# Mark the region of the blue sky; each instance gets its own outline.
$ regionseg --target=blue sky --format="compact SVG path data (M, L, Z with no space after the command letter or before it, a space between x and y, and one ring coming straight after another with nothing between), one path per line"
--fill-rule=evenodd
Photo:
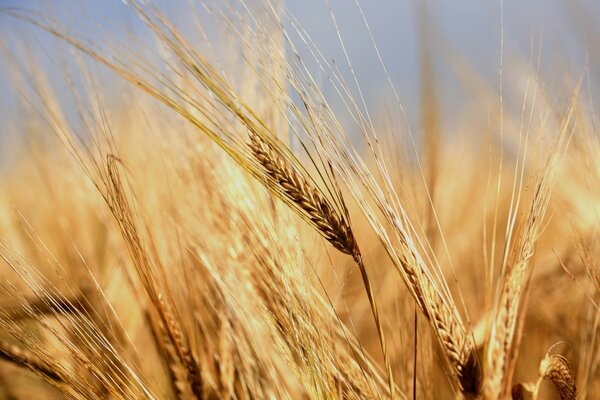
M594 57L600 57L600 45L595 44L596 33L587 29L600 21L600 2L593 0L564 1L558 0L504 0L505 63L518 59L527 60L531 50L531 38L543 38L543 68L555 73L564 68L580 72L587 52L594 64ZM500 1L462 0L428 0L428 13L434 41L432 50L438 55L436 69L438 81L448 86L442 92L451 98L458 83L443 59L447 51L459 55L469 62L477 74L493 82L498 76L500 45ZM409 106L418 102L419 84L419 42L416 5L419 0L362 0L361 4L383 58L404 103ZM381 96L387 86L354 0L330 0L358 76L370 105L374 107L389 97ZM50 1L28 0L0 0L0 6L16 6L32 9L44 9L52 15L56 11L66 19L92 21L115 35L123 35L129 29L137 30L140 26L122 0L60 0ZM324 0L287 0L286 5L299 20L325 54L338 62L343 62L343 56ZM42 32L0 15L0 34L10 43L17 42L23 36L27 37L26 42L42 53L47 52L48 39ZM185 12L187 3L194 0L157 0L156 2L177 24L190 22ZM6 76L0 70L0 111L8 108Z

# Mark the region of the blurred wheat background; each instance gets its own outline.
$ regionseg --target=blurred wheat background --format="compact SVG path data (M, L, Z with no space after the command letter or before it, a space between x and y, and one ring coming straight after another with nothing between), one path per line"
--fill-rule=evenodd
M399 2L235 0L225 1L0 2L0 399L447 399L600 399L600 150L595 109L600 73L599 8L593 1Z

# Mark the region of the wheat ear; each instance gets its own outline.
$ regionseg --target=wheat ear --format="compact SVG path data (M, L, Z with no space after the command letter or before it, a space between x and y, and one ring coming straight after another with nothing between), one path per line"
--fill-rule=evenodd
M441 294L435 283L427 273L424 263L401 223L389 207L385 205L386 215L394 227L400 240L400 248L394 247L384 237L382 241L394 264L414 298L419 308L427 319L432 328L456 378L461 392L468 394L477 394L480 390L482 374L473 339L466 329L451 298L447 299Z
M419 283L415 288L417 298L421 296L420 302L425 304L423 311L432 326L441 346L457 377L461 392L468 394L478 394L481 382L481 371L474 343L452 306L445 302L429 279L419 279Z
M204 398L201 372L195 360L187 338L182 330L175 313L173 312L172 305L160 292L158 283L154 274L154 269L156 261L152 260L139 235L137 226L121 176L117 166L117 158L112 155L107 155L106 174L103 178L107 191L103 195L111 212L116 220L138 275L149 298L152 305L156 310L161 321L181 363L187 372L189 384L196 398L200 399Z
M9 343L4 340L0 340L0 358L14 363L41 375L47 381L55 386L65 382L64 381L60 373L57 371L50 365L32 352L15 345Z
M251 134L249 146L254 156L264 169L264 171L273 182L279 186L285 195L305 213L318 230L320 234L342 253L353 255L356 251L356 243L349 225L343 216L337 213L324 196L306 179L293 168L279 153L271 144L266 142L257 134Z
M574 377L565 357L554 354L548 354L542 361L540 365L540 374L543 379L551 381L557 390L561 400L576 400L577 396L577 389Z
M318 188L297 169L282 156L281 152L256 133L251 132L249 146L255 158L263 168L266 175L270 180L268 184L276 193L280 193L301 210L324 238L342 253L351 255L359 268L378 333L388 377L391 399L395 398L395 385L380 316L370 280L364 264L362 256L346 216L336 210Z

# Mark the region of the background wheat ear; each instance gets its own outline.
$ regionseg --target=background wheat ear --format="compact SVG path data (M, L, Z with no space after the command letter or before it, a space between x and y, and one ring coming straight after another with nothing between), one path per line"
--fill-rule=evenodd
M565 357L554 354L547 354L540 364L540 374L541 378L552 382L554 385L559 395L561 400L577 400L577 389L575 377L573 375L572 370Z
M0 340L0 358L17 364L23 367L31 370L41 375L45 379L53 385L59 387L65 383L60 372L60 368L56 365L52 365L45 360L43 360L36 354L26 349L21 348L4 340Z

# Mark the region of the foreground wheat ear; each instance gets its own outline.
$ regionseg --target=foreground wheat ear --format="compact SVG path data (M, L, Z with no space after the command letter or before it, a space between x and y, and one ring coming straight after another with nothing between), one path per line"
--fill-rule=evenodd
M536 400L540 398L540 386L544 380L551 382L555 389L561 400L575 400L579 397L575 378L570 365L565 357L560 355L547 353L540 363L538 380L534 383L520 383L513 386L511 393L513 400L518 400L531 399Z
M353 234L345 216L338 214L335 209L330 206L328 202L319 191L314 187L289 164L283 159L271 144L267 143L256 134L250 134L250 147L257 160L264 168L265 172L285 195L302 209L321 234L338 250L356 258L361 256Z
M577 387L569 365L564 357L557 355L548 354L543 360L540 365L540 373L542 374L542 378L550 381L554 384L560 396L561 400L577 400Z
M322 235L326 239L337 249L345 254L351 255L358 266L363 280L375 320L390 381L390 396L394 398L395 384L392 377L391 366L389 359L380 318L369 277L363 262L361 253L349 224L347 212L337 213L335 209L318 190L283 158L273 145L264 141L258 134L250 133L250 146L255 157L264 168L265 172L275 185L274 190L283 192L287 198L304 211L312 223ZM340 198L342 205L344 200Z

